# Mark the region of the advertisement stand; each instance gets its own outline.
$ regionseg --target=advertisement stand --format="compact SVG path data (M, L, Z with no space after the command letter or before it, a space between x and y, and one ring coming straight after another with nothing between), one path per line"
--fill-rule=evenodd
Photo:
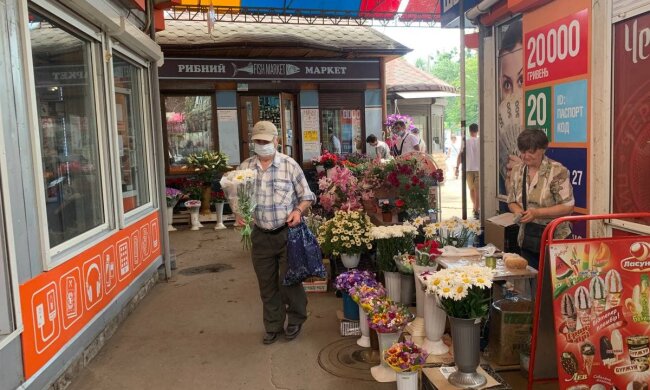
M563 222L639 218L649 218L650 213L636 213L562 217L550 222L542 235L537 290L535 304L529 368L528 389L532 389L534 383L557 380L560 389L579 388L592 388L599 385L608 388L632 388L639 380L645 381L650 371L650 236L635 235L586 239L554 239L553 234L557 226Z

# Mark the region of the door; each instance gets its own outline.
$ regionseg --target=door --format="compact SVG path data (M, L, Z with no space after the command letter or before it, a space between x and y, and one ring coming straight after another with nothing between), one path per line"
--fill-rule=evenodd
M283 146L283 153L295 159L299 163L301 163L300 158L301 154L298 148L299 142L299 138L298 140L299 133L296 128L296 119L295 114L296 100L295 95L288 93L280 93L282 120L281 125L282 126L281 133L281 143Z
M240 136L241 144L240 148L241 162L253 155L254 145L251 139L254 125L259 119L259 102L257 96L240 96Z

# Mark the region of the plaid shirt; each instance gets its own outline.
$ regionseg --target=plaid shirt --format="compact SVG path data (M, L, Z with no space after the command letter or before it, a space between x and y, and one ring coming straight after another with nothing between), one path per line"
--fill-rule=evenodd
M284 154L276 152L270 166L264 171L257 156L251 157L243 162L238 169L255 169L257 173L256 194L257 205L254 215L255 224L263 229L276 229L285 224L288 216L301 201L315 201L315 195L310 190L303 171L296 161Z

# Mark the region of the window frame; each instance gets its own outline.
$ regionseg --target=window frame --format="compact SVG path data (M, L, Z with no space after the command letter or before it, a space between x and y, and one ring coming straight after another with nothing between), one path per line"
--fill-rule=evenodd
M153 158L152 129L151 119L153 112L146 103L151 101L151 95L148 91L150 70L149 63L117 42L107 38L111 58L106 65L106 82L108 94L111 98L107 100L107 110L109 114L109 140L112 150L111 157L113 189L115 196L115 217L120 230L153 211L158 205L154 174L155 163ZM116 91L114 83L113 64L113 59L115 55L139 69L137 75L140 98L138 102L134 104L142 124L143 162L147 177L147 188L149 192L149 201L127 212L124 211L122 199L121 178L121 166L119 156L119 143L117 135L117 109L114 96Z
M108 133L107 125L107 101L101 91L106 91L105 85L106 69L102 56L106 47L106 39L100 28L86 22L58 4L43 0L36 0L28 5L24 5L21 21L25 38L30 37L28 16L31 10L57 23L70 33L89 43L89 66L92 73L87 80L91 82L98 144L98 172L100 177L104 222L93 228L77 236L52 247L50 245L46 207L43 177L43 166L41 148L41 130L38 122L36 92L31 42L26 38L23 44L26 63L24 74L28 96L27 112L32 135L32 151L36 193L39 194L36 207L39 220L39 230L42 246L41 254L44 270L51 270L95 244L109 233L115 230L114 199L111 181L113 177L110 168L110 157L108 141L104 135Z

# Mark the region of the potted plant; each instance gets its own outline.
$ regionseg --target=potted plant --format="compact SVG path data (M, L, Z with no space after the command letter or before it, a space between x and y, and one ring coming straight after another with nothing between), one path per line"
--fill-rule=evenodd
M450 319L454 357L457 369L448 379L452 385L459 387L472 383L477 387L483 386L487 381L484 376L476 372L480 358L480 330L481 320L489 313L490 292L493 274L491 269L483 266L469 265L444 269L422 279L428 293L436 295L442 308Z
M318 236L318 241L323 252L328 255L341 256L341 259L347 268L352 268L358 265L361 253L366 251L372 249L372 241L371 230L374 226L367 215L358 211L350 211L340 210L335 212L334 217L326 221L319 227Z
M390 202L389 200L385 199L380 202L380 206L382 213L382 221L388 223L392 222L393 218L392 211L394 207Z
M404 342L395 343L389 349L384 352L383 358L390 367L397 372L397 381L398 389L403 390L418 390L418 375L426 361L428 353L413 342L409 340Z
M231 168L227 163L228 159L227 155L221 152L205 151L199 154L190 154L187 158L187 163L185 168L190 170L201 183L203 187L202 194L202 201L201 214L210 214L210 209L212 190L212 182L217 179L217 176Z

